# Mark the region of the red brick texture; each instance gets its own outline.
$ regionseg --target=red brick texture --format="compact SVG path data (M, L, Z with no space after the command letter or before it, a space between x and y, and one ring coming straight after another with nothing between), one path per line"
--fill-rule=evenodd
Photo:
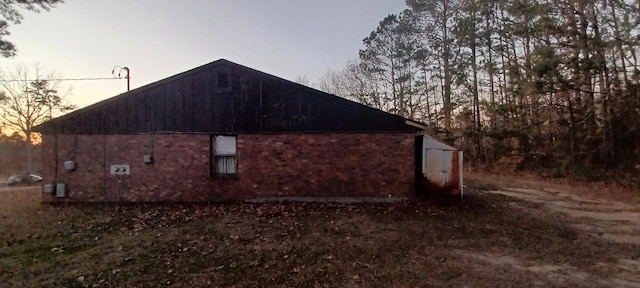
M414 192L414 135L410 133L338 133L334 134L242 134L237 136L237 152L238 174L233 176L212 175L210 135L182 134L109 135L43 135L43 169L44 183L66 182L68 197L58 199L45 193L44 200L51 201L118 202L207 201L223 201L244 200L258 197L303 196L331 197L336 196L412 196ZM128 164L131 168L131 175L110 175L110 166L115 164ZM75 171L65 171L63 162L72 159L77 165ZM144 164L144 155L153 155L153 164Z

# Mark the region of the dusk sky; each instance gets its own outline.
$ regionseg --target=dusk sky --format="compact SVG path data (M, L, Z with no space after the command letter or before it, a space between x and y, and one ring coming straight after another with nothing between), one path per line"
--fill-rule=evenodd
M6 38L17 46L18 56L10 59L2 58L0 68L11 69L15 63L31 64L35 62L58 72L65 78L112 77L111 72L115 65L131 67L131 89L142 86L222 58L293 81L299 75L305 75L313 85L330 69L339 70L350 60L356 59L362 42L384 17L392 13L397 14L406 8L404 0L273 0L269 1L249 0L131 1L95 0L87 1L69 0L50 11L37 14L25 11L23 24L9 26L10 35ZM125 80L102 80L98 81L68 81L61 84L73 87L69 100L82 107L127 91Z

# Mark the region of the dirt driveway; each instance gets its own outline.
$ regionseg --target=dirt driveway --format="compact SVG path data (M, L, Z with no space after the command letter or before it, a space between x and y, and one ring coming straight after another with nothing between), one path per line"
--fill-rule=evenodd
M617 201L599 199L595 197L583 197L568 189L548 188L533 189L523 188L502 188L498 190L489 190L481 193L505 195L510 199L509 205L515 209L544 219L555 218L566 223L577 230L602 240L602 243L611 243L617 246L630 247L629 251L638 251L632 247L640 245L640 207L636 204L630 204ZM545 278L545 282L555 283L560 286L615 287L640 287L640 255L630 255L636 252L631 252L627 254L623 251L619 254L610 256L616 259L593 259L591 263L551 265L519 258L512 255L498 255L490 253L466 254L468 258L479 265L486 264L497 265L503 267L507 270L516 270L534 272Z

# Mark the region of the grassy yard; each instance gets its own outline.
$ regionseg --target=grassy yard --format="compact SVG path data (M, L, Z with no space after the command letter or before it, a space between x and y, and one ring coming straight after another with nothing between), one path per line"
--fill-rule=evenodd
M253 287L486 287L581 286L589 283L589 278L607 278L613 271L591 264L595 261L613 264L622 254L640 257L640 246L605 242L575 228L559 214L541 209L538 204L513 199L506 196L472 191L462 203L446 204L420 200L391 204L323 204L311 203L136 205L40 205L38 189L25 189L0 192L0 287L214 287L218 286ZM544 267L572 267L576 275L559 279L548 276ZM580 272L588 276L584 279L578 277Z

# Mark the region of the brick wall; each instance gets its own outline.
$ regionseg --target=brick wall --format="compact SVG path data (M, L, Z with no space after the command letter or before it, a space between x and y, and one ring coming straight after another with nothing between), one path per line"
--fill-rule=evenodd
M373 134L357 133L353 134L243 134L237 136L237 152L238 172L236 176L211 176L210 136L189 134L123 135L49 135L43 137L43 169L44 183L63 182L67 184L68 198L58 199L45 195L45 200L66 201L227 201L272 196L384 196L391 194L398 196L411 196L414 192L414 136L409 133L385 133ZM128 164L131 168L131 175L125 176L110 175L110 166L114 164ZM64 171L63 163L66 159L76 161L76 171ZM153 156L153 164L144 164L143 157L148 154Z

